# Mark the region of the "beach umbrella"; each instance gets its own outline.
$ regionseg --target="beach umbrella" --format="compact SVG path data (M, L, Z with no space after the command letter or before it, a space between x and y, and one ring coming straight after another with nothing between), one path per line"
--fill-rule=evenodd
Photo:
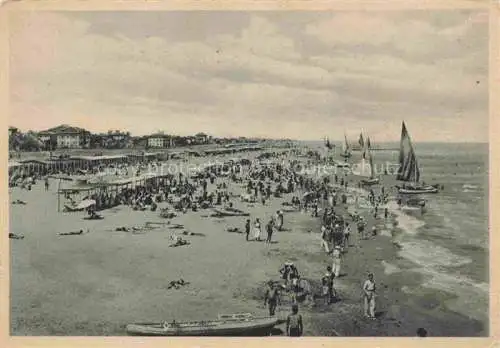
M84 199L86 200L82 200L75 208L76 209L86 209L96 204L96 201L91 199Z

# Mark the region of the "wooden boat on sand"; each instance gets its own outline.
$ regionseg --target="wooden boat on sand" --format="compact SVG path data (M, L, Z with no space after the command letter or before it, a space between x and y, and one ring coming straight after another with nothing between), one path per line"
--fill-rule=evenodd
M243 314L219 315L219 319L206 321L195 321L152 323L139 323L127 325L126 330L129 335L148 336L241 336L264 335L269 335L274 326L283 322L283 321L275 317L254 317L250 314L247 313Z

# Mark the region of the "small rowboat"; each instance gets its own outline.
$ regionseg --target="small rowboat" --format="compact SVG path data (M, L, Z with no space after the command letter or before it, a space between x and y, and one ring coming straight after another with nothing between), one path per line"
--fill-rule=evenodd
M419 194L432 193L436 193L438 192L438 188L434 186L426 186L422 187L417 187L403 188L399 188L398 191L401 194Z
M368 186L375 185L379 183L379 178L372 178L368 179L362 179L361 182L363 185Z
M127 324L126 330L129 335L148 336L248 336L260 334L263 335L269 335L274 326L282 322L278 318L272 317L254 317L250 314L247 313L243 314L220 315L217 320L202 321L180 322L148 323Z

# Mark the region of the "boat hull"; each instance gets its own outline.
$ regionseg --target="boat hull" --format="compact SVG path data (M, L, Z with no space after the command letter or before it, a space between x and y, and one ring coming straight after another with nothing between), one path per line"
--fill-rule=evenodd
M377 178L373 178L375 179L365 179L361 180L361 183L364 185L375 185L379 183L379 179Z
M431 186L427 187L417 188L399 188L398 191L401 194L421 194L434 193L438 193L438 188Z
M260 318L256 319L242 320L213 321L203 322L179 323L174 326L169 325L166 327L161 323L154 323L132 324L126 326L127 334L135 336L242 336L269 335L274 326L279 323L279 319L275 318Z

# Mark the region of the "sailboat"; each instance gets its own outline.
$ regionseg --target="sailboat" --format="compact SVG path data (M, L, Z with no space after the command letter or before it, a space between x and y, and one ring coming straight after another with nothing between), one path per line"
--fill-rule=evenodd
M335 146L331 144L328 137L325 137L325 147L329 149L330 150Z
M410 137L404 122L402 124L402 130L400 144L399 164L399 168L397 176L397 180L403 181L409 183L399 187L398 185L398 192L402 194L414 194L435 193L439 192L437 186L425 185L419 185L420 176L420 172L417 160Z
M351 157L351 155L349 143L348 143L346 134L344 134L343 152L341 154L342 157L346 160Z
M362 161L361 162L362 168L366 168L367 165L369 169L369 177L366 179L362 179L361 182L364 185L374 185L379 183L379 178L375 177L375 168L373 162L373 157L371 153L369 146L370 142L368 137L367 140L364 144L363 155ZM362 172L361 175L365 174L366 173Z

